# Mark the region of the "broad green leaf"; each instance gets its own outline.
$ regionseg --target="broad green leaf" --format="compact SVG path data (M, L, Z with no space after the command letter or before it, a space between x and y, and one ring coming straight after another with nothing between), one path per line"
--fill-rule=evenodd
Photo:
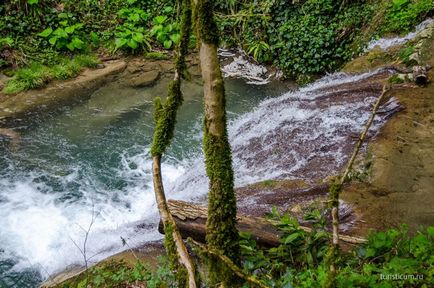
M31 5L38 4L39 2L39 0L27 0L27 3Z
M117 38L115 41L115 45L117 50L118 49L124 46L128 43L128 40L124 38Z
M159 15L161 16L157 16L153 19L154 23L158 25L158 24L162 24L165 23L166 19L167 21L167 16Z
M128 42L128 46L134 50L135 49L138 47L138 43L132 39L131 38Z
M58 36L54 36L49 39L49 43L52 45L55 45L56 43L58 38L56 37Z
M53 31L53 29L52 28L48 28L44 30L38 34L39 36L44 37L48 37Z
M171 36L170 34L170 39L176 44L178 44L181 38L181 35L179 34L172 34Z
M167 35L165 33L161 32L160 31L157 35L156 39L161 43L164 43L167 39Z
M68 38L68 32L67 34L65 30L61 28L57 28L53 33L55 35L59 38Z
M65 30L68 34L72 34L74 32L75 28L74 26L69 26L65 28Z
M128 20L135 22L139 22L140 20L140 15L138 13L135 13L131 14L128 18Z
M140 43L142 43L144 38L144 35L141 33L134 33L132 39L137 42Z
M84 42L80 39L76 37L74 37L71 42L75 48L80 49L82 49L84 46Z
M158 33L162 30L163 30L163 26L161 25L155 25L151 30L150 35L153 36Z
M71 43L73 42L69 43L65 46L71 51L74 51L75 49L75 47L73 43Z
M165 49L169 49L171 48L173 43L172 40L168 40L164 41L163 45Z

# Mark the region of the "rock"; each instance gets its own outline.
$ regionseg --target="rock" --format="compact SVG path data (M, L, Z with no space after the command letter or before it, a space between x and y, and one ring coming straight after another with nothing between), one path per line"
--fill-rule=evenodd
M406 63L409 65L415 65L420 64L420 60L419 53L417 52L412 54L411 54L408 59L409 59Z
M141 73L138 75L130 78L126 80L126 84L129 86L134 87L141 87L152 86L159 77L160 73L159 71L148 71L150 72L145 72Z
M104 69L106 66L103 64L97 64L96 69Z
M430 38L432 36L434 29L428 29L430 28L426 29L422 31L418 34L418 37L423 39L424 38Z

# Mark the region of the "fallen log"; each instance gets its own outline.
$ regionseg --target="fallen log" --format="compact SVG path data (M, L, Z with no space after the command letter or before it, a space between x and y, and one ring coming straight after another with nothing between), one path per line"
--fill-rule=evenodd
M178 200L169 200L167 204L171 214L181 235L184 239L190 237L195 240L204 243L205 243L207 211L207 207L200 205ZM282 233L275 228L276 221L271 220L259 217L248 216L237 214L237 229L241 232L245 232L251 234L253 239L262 247L275 247L279 245ZM366 239L344 235L340 235L340 240L350 244L361 244L366 243ZM299 227L308 233L312 229L308 227L301 226ZM163 234L164 233L162 223L160 220L159 228L159 232Z

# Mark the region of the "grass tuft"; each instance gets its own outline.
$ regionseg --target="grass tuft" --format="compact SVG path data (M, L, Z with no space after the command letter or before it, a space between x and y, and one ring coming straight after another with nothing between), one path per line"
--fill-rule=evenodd
M98 58L93 55L79 55L73 59L65 58L61 59L59 63L53 66L46 66L39 63L32 63L29 67L16 70L13 78L7 82L3 92L7 94L13 94L32 89L43 87L52 80L66 80L77 76L83 68L96 68L99 63Z

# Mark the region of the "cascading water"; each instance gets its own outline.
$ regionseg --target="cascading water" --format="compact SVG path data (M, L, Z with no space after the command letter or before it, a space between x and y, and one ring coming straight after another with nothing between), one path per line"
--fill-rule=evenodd
M389 75L394 72L380 69L376 71L354 76L338 73L327 76L311 85L294 92L290 92L276 98L265 100L252 111L241 116L231 123L229 129L230 140L233 152L236 187L240 187L252 183L272 179L302 179L308 182L312 183L338 172L346 162L354 145L354 140L362 129L370 114L371 106L381 92L382 85L369 83L376 78ZM207 188L207 179L204 172L204 163L203 158L199 157L194 164L195 169L189 170L174 183L170 190L179 195L184 195L190 191L194 191L199 195L204 195ZM382 108L382 112L376 118L371 132L371 136L377 132L386 119L400 107L395 99L391 98Z
M417 37L418 33L422 31L429 25L434 22L434 19L430 18L428 18L415 27L415 31L411 32L406 35L402 37L384 38L382 38L369 42L365 50L365 51L369 51L377 47L382 48L380 49L386 50L394 46L401 45Z
M94 94L90 100L74 107L65 107L62 113L51 116L28 126L18 127L23 136L22 148L15 154L2 147L0 190L0 280L3 286L18 283L15 287L34 287L37 282L70 265L83 265L83 247L86 231L90 231L86 248L91 263L123 249L120 237L126 238L131 247L162 238L155 229L158 219L152 188L149 146L152 135L152 98L156 93L145 89L128 92L143 95L120 109L117 100L109 108L103 99L115 99L126 88L110 86ZM337 172L346 161L354 142L353 136L358 134L370 113L371 106L382 88L369 82L392 72L385 69L354 76L342 74L330 75L299 91L282 94L287 88L275 83L261 86L247 84L241 80L227 80L228 116L231 120L229 131L233 154L237 187L267 179L298 178L312 182ZM207 180L200 151L201 137L201 91L189 85L184 104L179 114L176 135L162 168L169 197L203 201L207 189ZM371 135L376 133L390 113L396 110L396 103L393 99L383 106L383 113L376 119ZM158 85L161 92L168 82L164 78ZM265 98L280 95L275 98Z

